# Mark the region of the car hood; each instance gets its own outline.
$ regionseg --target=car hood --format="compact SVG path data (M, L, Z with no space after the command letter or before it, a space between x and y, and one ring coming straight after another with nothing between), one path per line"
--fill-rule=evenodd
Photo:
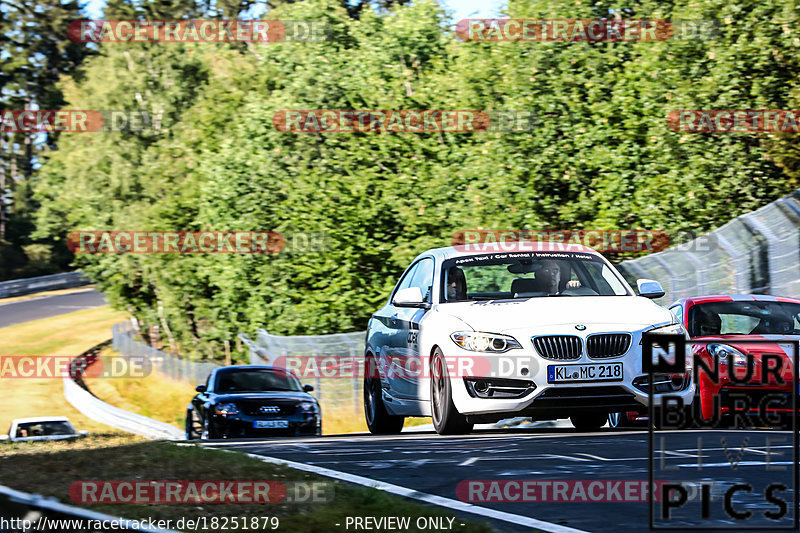
M646 298L631 296L566 296L562 297L546 297L526 299L451 303L440 305L438 310L461 320L477 331L501 333L519 328L573 324L584 324L591 330L596 329L590 326L606 325L614 329L638 329L654 325L668 324L675 321L671 312Z
M219 403L224 402L249 401L262 401L266 402L273 401L293 402L310 401L316 401L314 397L307 393L303 392L262 392L258 393L234 393L215 395L214 400Z

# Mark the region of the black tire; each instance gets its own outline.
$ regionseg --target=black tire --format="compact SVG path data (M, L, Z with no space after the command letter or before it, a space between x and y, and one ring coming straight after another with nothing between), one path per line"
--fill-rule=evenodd
M430 381L431 389L430 395L431 411L434 428L439 435L451 434L465 434L471 432L474 424L467 422L466 417L458 412L452 400L452 393L450 380L447 373L447 368L441 350L437 347L432 355L430 363L431 367Z
M201 435L201 440L212 440L221 438L213 424L211 424L208 418L204 416L202 424L203 429Z
M615 429L625 429L630 427L630 423L627 417L627 412L610 412L608 415L608 423L610 428Z
M404 424L404 416L390 415L387 411L383 402L381 392L381 384L376 363L373 357L367 357L365 363L364 386L364 406L365 418L369 431L373 434L397 434L402 431Z
M579 431L598 431L608 420L608 415L605 413L583 413L570 416L570 420L574 427Z
M197 421L194 415L195 413L194 409L187 409L185 425L185 436L186 440L192 440L199 439L201 435L202 430L202 426L198 420Z

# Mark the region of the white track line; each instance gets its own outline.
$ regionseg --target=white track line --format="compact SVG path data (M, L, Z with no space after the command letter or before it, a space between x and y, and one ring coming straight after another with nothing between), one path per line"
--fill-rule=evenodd
M248 456L264 462L282 465L328 477L384 491L401 496L448 508L449 510L465 512L515 524L539 529L551 533L587 533L583 531L524 516L508 513L422 492L396 485L379 481L364 477L326 468L267 456L245 453Z

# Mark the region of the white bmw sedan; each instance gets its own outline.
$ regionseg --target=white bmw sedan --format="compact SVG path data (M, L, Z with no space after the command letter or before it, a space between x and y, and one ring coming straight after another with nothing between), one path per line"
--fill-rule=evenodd
M638 280L639 297L607 259L588 247L573 244L516 242L513 252L480 253L449 247L429 250L419 255L400 277L387 303L370 318L365 353L364 398L366 420L371 433L393 433L401 431L405 417L431 417L438 434L470 432L475 423L489 423L512 417L530 417L534 420L570 419L577 429L587 431L601 428L610 414L633 411L645 412L648 404L648 375L642 370L642 333L685 333L675 316L651 300L664 295L660 284L651 280ZM657 376L658 391L681 396L688 406L695 390L687 375Z

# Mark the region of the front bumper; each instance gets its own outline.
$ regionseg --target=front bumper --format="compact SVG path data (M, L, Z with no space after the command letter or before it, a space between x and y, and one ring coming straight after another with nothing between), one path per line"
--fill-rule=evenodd
M252 416L241 414L224 416L220 415L213 415L210 422L213 426L217 435L224 438L234 438L307 435L321 435L321 414L302 414L287 416ZM268 421L271 420L285 420L288 424L288 428L255 428L255 421Z
M489 422L512 416L527 416L540 420L566 418L576 413L637 411L644 412L649 404L648 388L634 385L634 381L647 376L642 367L641 331L626 331L633 336L628 351L621 356L604 358L591 358L587 356L585 336L613 331L593 329L580 336L584 338L583 350L579 358L572 360L552 360L543 358L533 347L530 333L526 336L511 333L524 347L499 354L480 354L480 357L506 359L503 363L492 364L493 369L503 367L507 370L499 374L486 375L485 371L467 375L462 372L449 375L453 401L458 411L476 422ZM622 363L621 379L614 381L593 381L577 383L548 383L548 366L560 365L606 364L606 363ZM507 384L516 387L510 397L481 397L475 393L475 383L484 388L487 383L478 383L483 379L491 384L492 379L498 380L498 389ZM682 389L665 393L671 398L680 397L686 406L692 403L695 387L689 378ZM476 353L453 347L452 342L445 354L446 358L476 357ZM533 335L567 334L575 335L575 329L563 331L550 331ZM654 405L659 407L665 394L654 394ZM483 368L487 365L472 365Z

